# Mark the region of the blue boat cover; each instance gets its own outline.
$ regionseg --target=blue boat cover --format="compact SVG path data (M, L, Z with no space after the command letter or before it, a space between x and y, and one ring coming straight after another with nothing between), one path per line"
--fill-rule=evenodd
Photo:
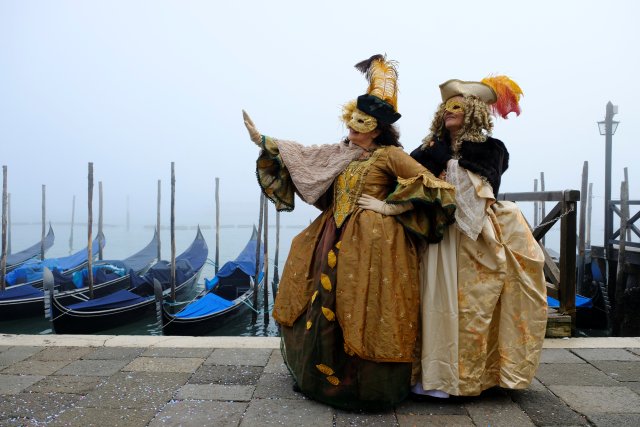
M45 253L53 244L55 239L56 238L50 224L48 234L44 237L44 242L39 242L19 252L12 254L7 255L6 260L7 269L16 264L21 264L26 261L39 255L40 255L42 248L42 243L44 243L44 249Z
M593 303L591 298L585 297L580 295L576 295L576 307L591 308L593 307ZM559 301L547 295L547 300L549 308L559 308Z
M153 279L158 279L165 290L170 286L171 272L171 264L166 261L161 261L152 266L142 277L129 270L131 285L130 290L121 290L106 296L66 306L70 309L86 311L97 311L130 306L143 302L154 300ZM176 283L180 285L198 273L206 261L208 253L208 247L199 229L198 234L190 246L183 253L176 257Z
M234 261L230 261L224 264L213 279L210 280L205 278L205 288L209 290L213 289L218 282L220 278L231 276L238 269L245 273L248 276L255 276L256 266L257 233L254 228L254 232L251 238L245 247ZM260 264L259 268L262 272L264 260L264 254L262 253L260 257Z
M129 306L148 300L148 297L143 297L127 290L120 290L100 298L77 303L68 306L66 307L73 310L92 311L97 311Z
M40 280L42 280L43 268L46 267L53 271L57 269L62 272L72 269L86 262L88 255L88 250L85 248L67 257L46 259L44 260L32 260L28 261L20 267L6 274L6 284L12 285ZM94 255L97 255L100 242L103 247L105 241L104 236L99 236L93 241L92 250Z
M225 299L213 293L209 292L204 296L189 304L176 314L175 317L182 318L193 318L221 311L233 305L231 301Z
M24 286L7 287L4 292L0 292L0 301L19 299L25 299L37 297L44 297L44 292L40 289L38 289L30 285L22 285Z
M150 243L144 248L138 252L123 260L103 260L95 262L92 267L94 280L94 285L102 284L116 279L125 275L131 270L137 275L144 269L156 258L157 250L157 233L155 233ZM77 271L70 275L54 271L54 281L56 288L62 291L77 289L84 287L88 287L88 270L86 267L80 271Z

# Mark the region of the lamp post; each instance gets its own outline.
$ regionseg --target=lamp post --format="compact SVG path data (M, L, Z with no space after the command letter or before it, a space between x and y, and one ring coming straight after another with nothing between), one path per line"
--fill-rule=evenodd
M613 233L613 213L610 207L611 199L611 174L612 152L612 137L615 133L619 122L613 120L613 116L618 113L618 106L615 106L609 101L606 106L605 121L599 121L598 124L600 135L605 135L606 148L605 149L605 211L604 242L605 256L609 259L609 253L608 249L609 241Z

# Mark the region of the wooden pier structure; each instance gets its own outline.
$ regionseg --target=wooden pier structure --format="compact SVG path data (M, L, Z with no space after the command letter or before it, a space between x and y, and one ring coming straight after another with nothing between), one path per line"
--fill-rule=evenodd
M577 231L577 203L580 199L580 190L565 190L563 191L546 191L511 193L498 194L498 200L506 200L516 202L556 202L555 206L541 220L540 224L532 230L535 238L539 243L545 255L545 277L547 281L547 291L548 295L558 300L560 305L558 310L549 310L547 326L547 337L560 337L571 336L575 333L576 317L575 297L576 293L576 259ZM545 234L560 220L560 252L557 264L542 242Z

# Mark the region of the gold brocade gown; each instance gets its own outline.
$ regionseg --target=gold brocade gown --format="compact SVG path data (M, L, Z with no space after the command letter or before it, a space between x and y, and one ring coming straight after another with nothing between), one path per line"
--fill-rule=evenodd
M452 186L436 178L397 146L376 149L368 159L351 162L335 180L327 206L314 222L293 239L272 314L282 327L283 355L300 389L310 397L332 405L350 409L362 408L375 409L396 403L408 395L412 363L419 326L418 257L415 238L422 237L430 241L438 241L447 225L453 220L454 198ZM415 209L394 217L358 208L356 201L364 193L383 200L392 192L397 193L396 201L412 201ZM281 169L287 166L274 156L264 153L258 163L258 176L266 195L273 194L273 187L281 184L273 177L282 177Z

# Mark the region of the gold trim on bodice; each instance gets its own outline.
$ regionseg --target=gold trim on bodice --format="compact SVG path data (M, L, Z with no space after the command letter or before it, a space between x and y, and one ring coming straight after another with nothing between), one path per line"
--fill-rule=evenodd
M357 205L357 201L361 195L365 177L370 167L377 159L383 150L379 148L372 153L368 159L352 161L336 179L334 189L334 218L337 228L341 226L349 215L353 212Z

